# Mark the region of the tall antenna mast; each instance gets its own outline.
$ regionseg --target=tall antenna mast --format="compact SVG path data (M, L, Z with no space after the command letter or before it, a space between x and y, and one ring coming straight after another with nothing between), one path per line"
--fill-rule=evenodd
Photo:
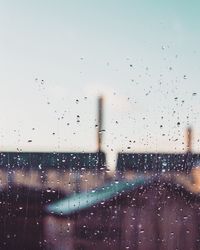
M103 132L102 134L103 130L102 132L103 126L103 98L101 95L98 99L98 118L97 123L98 127L97 132L97 146L98 152L101 152L102 150L102 146Z
M192 151L192 128L190 127L188 127L186 131L186 143L187 149L186 147L187 153L191 153Z

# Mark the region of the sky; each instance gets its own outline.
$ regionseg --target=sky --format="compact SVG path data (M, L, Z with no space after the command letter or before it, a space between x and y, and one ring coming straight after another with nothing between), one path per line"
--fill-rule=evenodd
M144 0L138 1L100 0L71 1L65 0L49 0L20 1L0 0L0 145L1 151L96 151L97 97L104 95L104 118L103 149L108 155L110 168L114 166L116 152L183 152L185 148L185 128L190 125L193 129L193 151L200 152L200 115L199 111L200 103L200 52L199 48L200 40L200 18L199 14L200 4L198 0L188 1L184 0L168 1Z

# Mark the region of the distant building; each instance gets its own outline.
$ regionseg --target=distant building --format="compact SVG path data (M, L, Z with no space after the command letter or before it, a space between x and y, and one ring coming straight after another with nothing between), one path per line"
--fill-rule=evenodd
M0 187L3 189L12 186L25 186L37 189L59 190L65 193L77 192L87 190L101 185L105 182L106 157L103 152L87 153L71 152L73 153L28 153L2 152L0 155Z
M156 174L168 172L185 173L189 173L194 165L200 158L200 154L187 153L181 154L171 153L120 153L118 154L116 170L118 178L131 179L134 175L139 174Z

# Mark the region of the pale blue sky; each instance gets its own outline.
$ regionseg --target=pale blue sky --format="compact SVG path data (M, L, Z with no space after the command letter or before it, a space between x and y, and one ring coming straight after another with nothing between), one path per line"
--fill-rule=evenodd
M44 151L50 150L67 151L77 150L94 151L96 146L95 121L97 96L102 93L105 97L105 126L104 149L111 153L123 150L130 151L182 151L184 130L187 125L192 124L194 131L194 150L200 151L200 145L198 141L200 137L200 116L199 112L200 102L200 85L199 81L200 71L200 18L199 14L200 6L200 1L116 1L107 0L96 1L92 0L80 1L43 1L39 0L29 1L0 0L0 144L1 150L5 150ZM77 115L81 117L77 124ZM43 79L45 84L40 84Z

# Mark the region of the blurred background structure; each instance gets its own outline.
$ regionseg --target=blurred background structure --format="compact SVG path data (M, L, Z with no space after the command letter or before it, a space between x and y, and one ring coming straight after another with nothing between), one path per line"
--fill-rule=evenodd
M94 0L80 1L17 1L1 0L0 6L0 165L0 249L80 249L168 249L199 249L200 222L199 217L200 167L199 153L200 149L200 100L199 69L200 17L199 13L200 1L154 1L148 0L140 1Z

